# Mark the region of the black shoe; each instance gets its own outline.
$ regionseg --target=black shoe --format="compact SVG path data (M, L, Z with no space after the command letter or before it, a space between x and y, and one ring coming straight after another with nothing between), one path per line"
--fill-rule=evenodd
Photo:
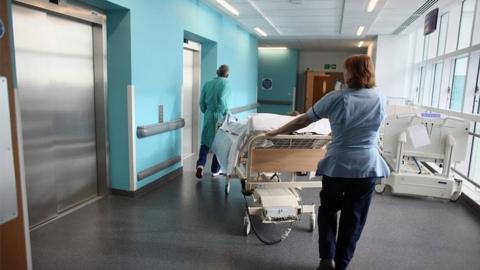
M318 270L335 270L335 264L333 259L321 259L319 266L317 269Z
M198 179L202 179L203 177L203 168L201 167L197 167L196 174L195 174Z

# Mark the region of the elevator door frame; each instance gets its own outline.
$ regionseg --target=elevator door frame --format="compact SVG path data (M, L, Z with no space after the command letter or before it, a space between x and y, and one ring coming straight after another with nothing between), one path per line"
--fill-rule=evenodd
M107 53L106 23L107 19L105 13L101 11L75 1L65 0L61 0L58 5L40 0L14 0L12 3L45 12L50 14L85 23L91 24L92 28L93 48L94 93L95 127L96 155L97 161L96 165L97 169L97 195L102 196L108 194L110 189L109 169L109 157L108 150L109 144L108 140L107 117Z
M188 155L184 156L182 152L182 161L196 154L200 146L200 114L199 103L201 91L200 83L201 77L201 44L191 41L187 41L189 42L183 44L183 50L188 50L193 52L193 65L192 96L192 153ZM182 82L181 104L182 108L181 107L182 118L183 116L183 103L184 101L183 84ZM183 128L181 134L182 147L181 148L183 153Z

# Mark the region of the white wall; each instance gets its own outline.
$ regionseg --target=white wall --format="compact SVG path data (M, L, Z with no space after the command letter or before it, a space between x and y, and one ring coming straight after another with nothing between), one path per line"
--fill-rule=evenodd
M332 72L343 72L343 62L346 58L350 56L359 53L351 52L337 52L315 51L301 51L299 61L299 68L298 70L301 74L306 71L307 67L311 70ZM330 70L324 70L324 64L336 64L336 70L328 69Z
M377 89L383 93L388 97L392 97L407 98L409 95L409 91L408 87L409 83L409 69L411 65L410 45L411 41L409 35L379 35L377 41L376 64L376 75Z

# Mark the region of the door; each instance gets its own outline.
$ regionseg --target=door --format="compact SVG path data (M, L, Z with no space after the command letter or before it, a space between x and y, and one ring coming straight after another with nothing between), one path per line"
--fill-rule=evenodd
M185 126L182 132L182 158L184 159L194 155L198 148L199 135L199 114L200 72L200 44L189 41L184 47L183 56L183 72L182 95L182 117L185 121Z
M333 88L329 89L327 87L328 81L331 80L330 76L322 72L312 71L306 71L306 85L305 108L306 111L311 108L314 104L329 92L333 90Z
M33 226L53 218L63 211L97 195L96 135L95 128L94 88L93 35L92 25L49 14L43 11L13 4L13 18L16 65L24 146L25 171L30 223Z

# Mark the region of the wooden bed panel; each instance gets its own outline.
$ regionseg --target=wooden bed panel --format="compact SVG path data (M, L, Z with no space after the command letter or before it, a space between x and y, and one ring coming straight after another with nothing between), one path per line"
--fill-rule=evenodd
M323 149L254 149L252 152L252 166L251 170L254 172L275 172L280 171L287 172L310 171L316 171L318 162L324 157L326 151Z

